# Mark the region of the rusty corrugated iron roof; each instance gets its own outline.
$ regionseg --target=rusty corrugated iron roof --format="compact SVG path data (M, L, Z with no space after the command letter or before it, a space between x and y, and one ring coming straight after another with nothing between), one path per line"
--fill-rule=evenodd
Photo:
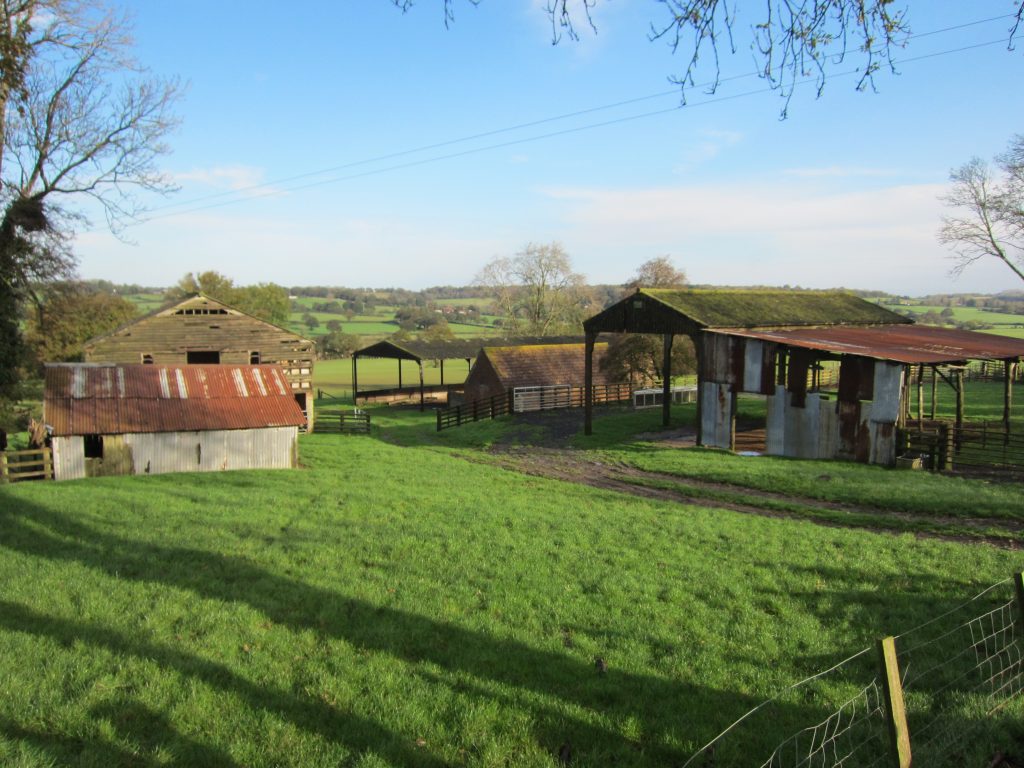
M750 338L801 348L841 354L847 354L911 364L937 364L954 363L969 360L1004 360L1024 357L1024 340L984 333L918 325L882 325L867 327L843 327L807 328L783 330L715 329L707 332Z
M44 420L52 429L55 436L248 429L282 426L303 426L305 419L282 369L274 365L193 365L179 366L88 364L48 364L45 371Z

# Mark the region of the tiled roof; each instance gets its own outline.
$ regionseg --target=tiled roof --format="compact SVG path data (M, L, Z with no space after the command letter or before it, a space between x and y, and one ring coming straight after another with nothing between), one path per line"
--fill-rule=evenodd
M228 365L195 365L179 366L88 364L49 364L45 371L44 420L56 436L223 430L304 425L305 419L282 369L273 365L234 366Z

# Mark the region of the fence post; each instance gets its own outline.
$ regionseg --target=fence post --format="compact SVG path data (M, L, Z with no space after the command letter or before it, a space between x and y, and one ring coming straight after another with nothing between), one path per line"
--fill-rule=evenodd
M43 448L43 456L44 480L54 479L53 463L52 456L52 448Z
M886 709L888 731L890 738L891 755L893 768L910 768L912 759L909 732L907 725L902 685L899 670L894 638L890 636L879 639L877 645Z
M442 409L438 409L435 413L436 413L436 423L438 432L442 431Z
M952 468L953 442L953 433L948 424L939 424L938 449L938 471L947 471Z
M0 483L4 483L9 482L9 474L7 453L3 452L0 452Z
M1024 645L1024 573L1019 572L1014 575L1013 579L1017 601L1018 615L1018 629L1021 634L1021 644Z

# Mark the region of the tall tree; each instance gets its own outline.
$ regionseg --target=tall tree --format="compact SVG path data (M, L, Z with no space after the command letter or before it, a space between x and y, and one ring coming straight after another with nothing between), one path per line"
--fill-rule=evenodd
M982 259L996 259L1008 267L1019 279L1024 280L1024 135L1017 135L1011 141L1007 151L997 157L995 170L978 157L972 159L951 173L952 191L942 199L951 207L959 211L961 215L944 217L938 239L956 253L953 274L959 275L969 266Z
M0 0L0 106L2 137L0 148L0 335L6 338L3 356L18 354L19 329L15 319L19 305L27 299L42 302L33 287L71 274L75 263L66 242L84 216L74 201L92 200L101 206L109 228L118 233L143 209L139 191L169 191L173 186L157 169L156 160L166 149L163 139L176 123L171 111L180 91L177 82L153 78L129 56L131 42L125 18L91 0ZM0 379L0 396L9 395L16 380L5 364Z
M562 332L579 333L581 323L591 304L583 276L573 271L570 257L559 242L546 244L529 243L515 256L497 258L488 263L477 276L476 283L492 292L496 302L506 318L505 327L515 334L527 333L544 336Z
M283 325L287 323L291 307L287 289L272 283L260 283L249 286L236 286L231 278L212 270L199 273L187 273L176 285L165 292L166 298L174 302L195 294L201 293L255 317L277 325Z
M685 272L676 268L667 254L649 260L640 265L631 280L627 282L625 287L628 292L644 287L658 288L677 287L685 286L688 281Z
M122 297L91 289L88 285L78 282L62 282L49 285L42 293L42 303L27 318L25 338L36 364L53 361L80 361L84 343L94 337L111 331L134 318L138 313L137 307Z

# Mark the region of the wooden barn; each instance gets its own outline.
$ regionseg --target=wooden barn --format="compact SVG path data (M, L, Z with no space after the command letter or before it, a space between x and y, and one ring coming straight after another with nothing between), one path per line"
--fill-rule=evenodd
M209 297L199 294L157 310L110 333L90 340L84 346L84 358L87 362L173 366L219 364L245 366L271 364L283 368L289 388L311 427L314 419L312 378L316 343L284 329L251 316Z
M662 334L667 353L676 334L692 337L698 356L698 443L709 447L735 448L736 394L749 392L767 397L766 449L769 454L813 458L839 458L879 464L894 464L897 451L896 428L906 421L911 409L911 368L916 375L919 420L924 400L920 388L926 366L948 382L957 393L957 423L963 418L963 366L970 360L996 361L1006 367L1005 418L1008 425L1013 373L1024 353L1024 340L950 329L914 325L910 319L843 292L643 289L585 321L588 388L591 384L596 341L601 332ZM826 393L812 383L823 362L840 364L837 391ZM586 408L585 433L592 433L591 408ZM668 423L667 396L663 422ZM666 388L672 371L665 370Z
M479 352L471 371L464 384L464 401L469 402L482 400L517 389L545 387L582 387L585 376L584 344L578 343L484 346ZM599 365L592 380L599 386L611 383ZM596 363L600 362L607 350L608 344L596 344L593 353Z
M63 480L97 476L268 468L296 467L298 429L306 422L283 370L278 366L68 364L48 364L45 371L44 420L51 435L55 480Z

